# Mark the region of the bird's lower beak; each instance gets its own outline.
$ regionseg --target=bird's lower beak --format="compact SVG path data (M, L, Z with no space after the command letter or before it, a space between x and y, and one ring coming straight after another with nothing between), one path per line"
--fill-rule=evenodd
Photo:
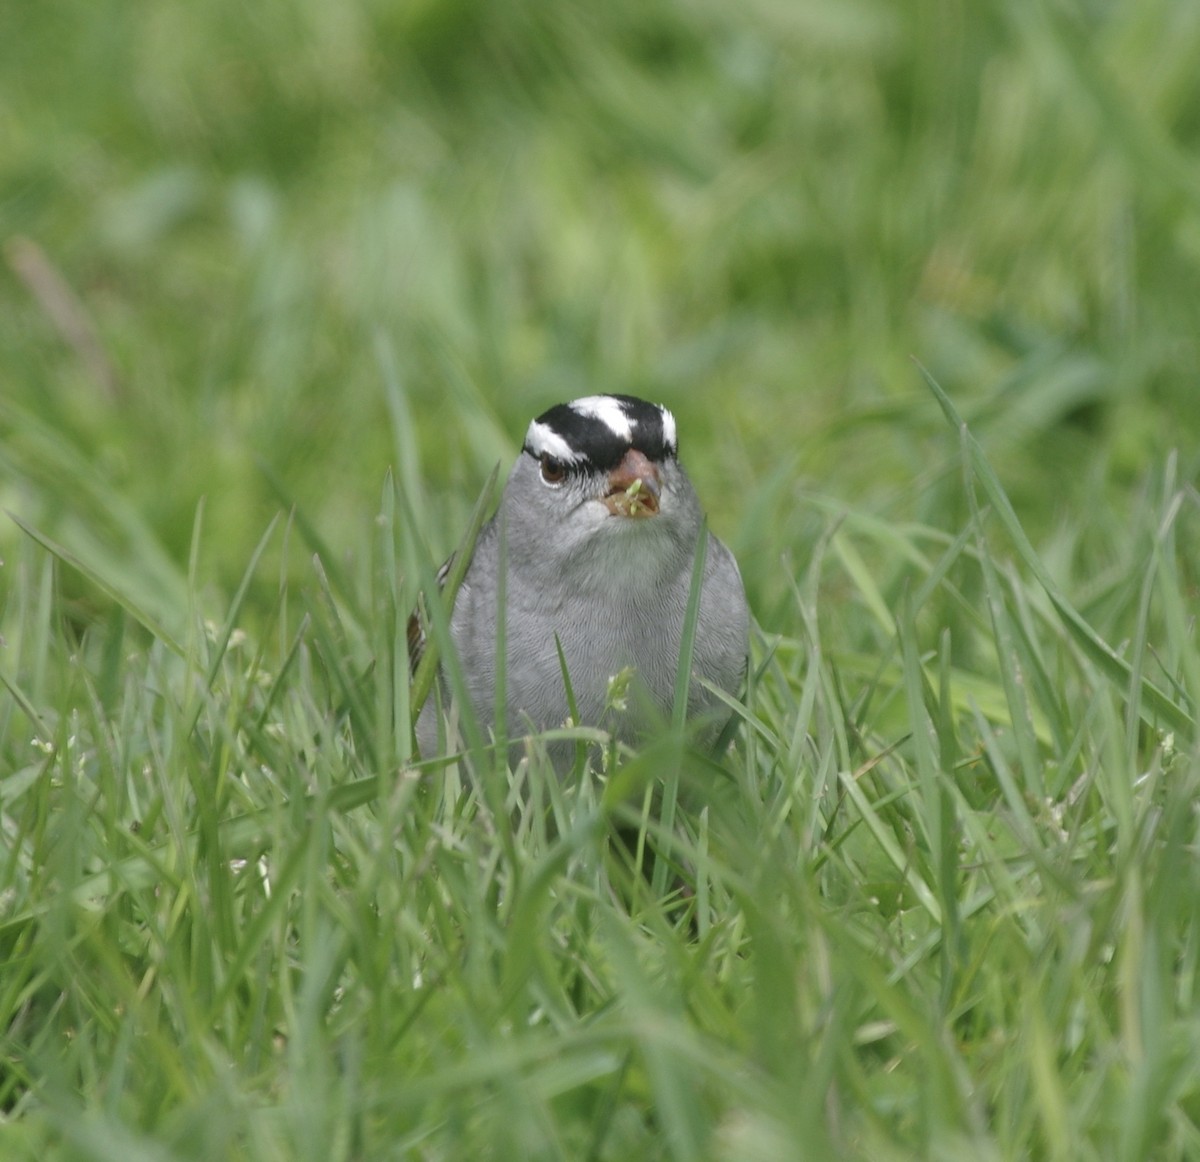
M619 464L608 476L607 489L602 501L612 514L635 518L655 516L660 510L661 478L658 468L642 453L634 449L630 449Z

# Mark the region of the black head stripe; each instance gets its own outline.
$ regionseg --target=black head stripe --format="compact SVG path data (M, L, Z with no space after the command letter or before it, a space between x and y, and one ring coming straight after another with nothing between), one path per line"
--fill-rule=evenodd
M672 415L659 405L625 394L586 397L556 406L543 413L530 425L524 450L535 458L546 455L563 462L570 468L606 471L615 467L632 446L652 460L660 462L676 455L675 425Z
M677 455L677 448L674 417L661 405L646 401L636 397L624 395L611 396L620 402L634 429L632 446L643 453L652 461L660 461Z

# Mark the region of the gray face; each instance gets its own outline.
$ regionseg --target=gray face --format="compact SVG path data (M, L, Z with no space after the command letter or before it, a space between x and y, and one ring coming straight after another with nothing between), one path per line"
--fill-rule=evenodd
M669 411L659 405L625 396L592 396L556 406L532 422L505 491L503 510L512 544L538 545L538 561L512 561L513 567L561 573L581 584L653 584L658 572L677 568L680 560L693 554L701 515L677 455L675 420Z

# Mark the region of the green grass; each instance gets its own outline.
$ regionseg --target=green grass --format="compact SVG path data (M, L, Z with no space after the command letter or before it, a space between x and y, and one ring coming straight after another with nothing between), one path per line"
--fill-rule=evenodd
M504 2L159 5L129 13L70 1L13 11L0 56L0 508L0 724L0 1156L6 1160L449 1159L1186 1159L1200 1156L1200 752L1198 748L1200 237L1200 16L1192 3L759 1L750 6ZM401 628L432 567L459 541L492 465L508 462L531 414L572 395L608 388L664 399L679 415L684 457L719 536L737 552L761 631L735 749L713 768L670 739L564 787L538 761L483 777L412 761ZM630 824L671 860L643 879L609 836ZM665 771L671 827L642 809Z

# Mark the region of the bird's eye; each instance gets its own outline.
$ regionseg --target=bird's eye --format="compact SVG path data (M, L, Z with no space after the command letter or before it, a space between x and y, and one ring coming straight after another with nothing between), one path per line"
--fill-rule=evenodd
M562 461L543 454L540 458L540 470L543 481L549 485L559 485L565 480L567 473L566 465Z

